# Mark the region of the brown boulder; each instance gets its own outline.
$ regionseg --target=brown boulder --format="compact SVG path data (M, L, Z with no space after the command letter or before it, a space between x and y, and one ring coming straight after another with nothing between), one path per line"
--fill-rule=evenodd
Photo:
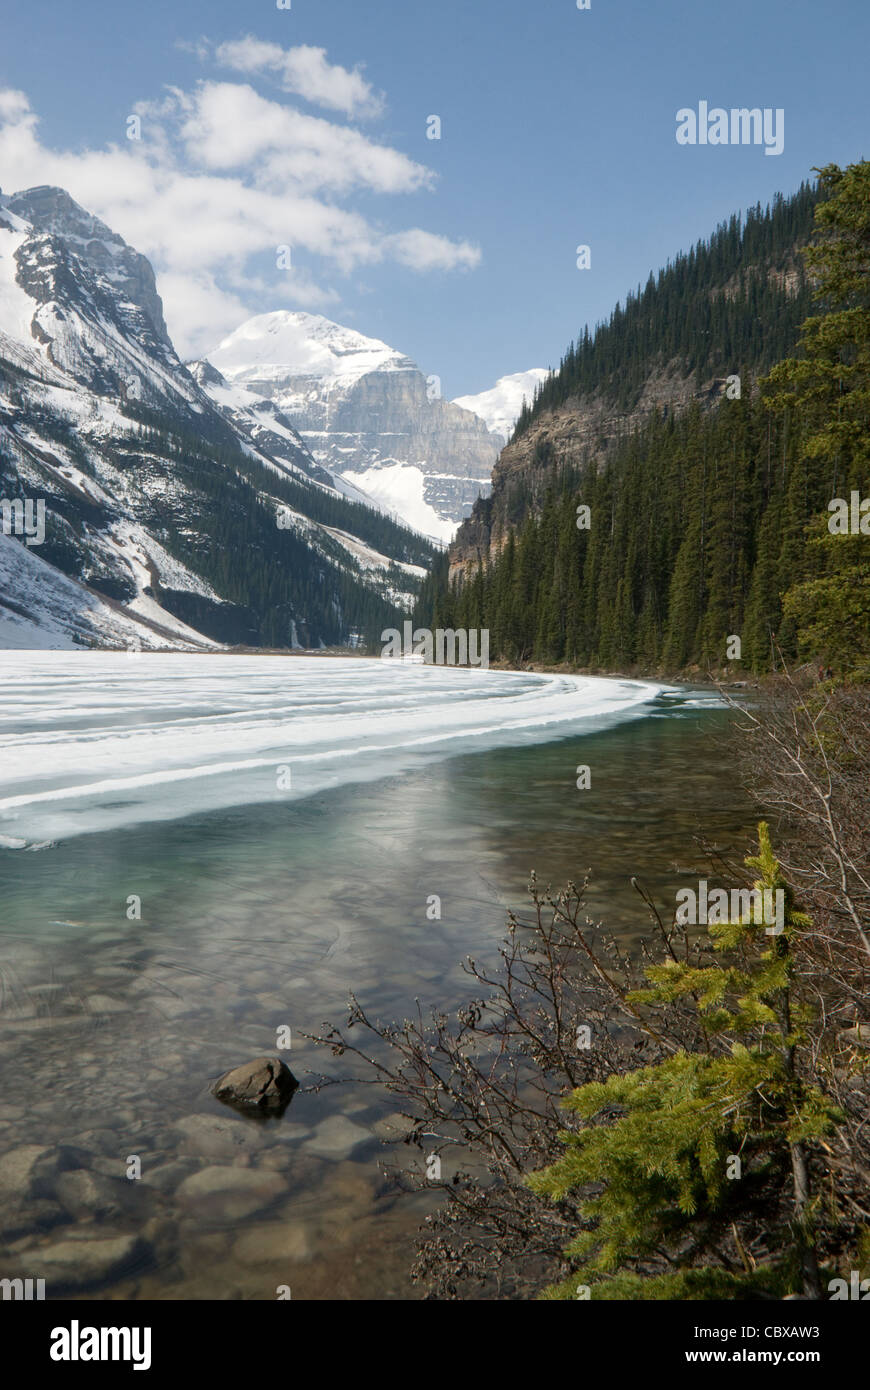
M246 1109L254 1109L269 1113L282 1113L289 1103L299 1083L280 1058L264 1056L232 1069L219 1078L211 1088L213 1094L224 1103Z

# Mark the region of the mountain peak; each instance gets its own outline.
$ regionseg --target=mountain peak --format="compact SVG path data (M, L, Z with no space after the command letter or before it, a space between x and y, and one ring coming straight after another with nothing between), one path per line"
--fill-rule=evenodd
M236 380L273 374L283 377L310 377L333 384L347 386L372 371L415 370L412 360L382 342L321 316L301 311L278 310L252 317L224 339L209 356L209 361L226 375Z
M65 189L50 185L40 185L16 192L3 200L10 210L29 223L35 232L59 236L74 243L85 244L96 240L109 246L130 251L123 239L97 217L78 204Z
M0 198L0 492L12 499L12 534L0 534L0 646L71 647L77 645L202 648L224 643L286 647L348 643L362 631L380 632L412 604L431 547L369 506L344 500L367 501L358 488L339 484L315 461L277 405L228 382L208 363L183 367L168 337L154 332L163 319L151 265L141 255L61 189L43 185ZM237 545L240 521L251 544Z
M300 311L278 310L251 318L221 342L208 358L233 387L243 387L274 402L285 420L302 435L315 459L345 485L353 487L427 536L447 540L488 482L501 440L491 436L481 418L441 398L437 377L426 377L412 360L384 342L318 315Z
M2 207L27 224L35 236L51 236L59 241L91 271L105 278L115 290L135 304L144 312L158 338L166 349L170 347L163 311L162 301L157 291L154 272L151 263L97 217L78 204L65 189L50 185L40 185L19 191L2 199Z

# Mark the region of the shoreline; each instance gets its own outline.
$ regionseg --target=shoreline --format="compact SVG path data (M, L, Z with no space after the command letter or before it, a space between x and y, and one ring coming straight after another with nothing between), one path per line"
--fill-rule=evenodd
M579 676L591 678L657 682L678 685L708 687L726 685L736 688L760 688L764 677L754 672L742 676L728 671L703 673L699 668L687 668L675 673L660 669L639 668L630 670L572 666L567 664L552 665L534 662L519 664L495 660L486 667L465 667L428 662L418 664L434 666L442 670L487 670L520 674L546 674ZM333 647L320 649L272 648L239 646L219 649L187 649L157 647L132 653L124 647L58 648L0 648L0 657L7 652L32 655L36 652L55 652L62 655L95 653L102 655L115 654L137 659L143 656L172 656L301 658L343 660L383 660L379 655L358 649Z

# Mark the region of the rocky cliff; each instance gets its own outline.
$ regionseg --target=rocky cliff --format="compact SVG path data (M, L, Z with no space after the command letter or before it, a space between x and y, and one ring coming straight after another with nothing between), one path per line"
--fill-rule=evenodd
M493 471L491 494L480 501L460 528L450 548L450 579L464 574L495 557L501 549L511 529L523 521L530 510L539 507L556 468L594 467L604 458L610 446L657 410L681 410L694 399L706 407L718 399L725 387L725 378L712 379L698 389L693 376L682 375L674 364L671 369L652 372L633 408L621 409L600 394L569 399L562 408L539 415L527 429L503 449Z

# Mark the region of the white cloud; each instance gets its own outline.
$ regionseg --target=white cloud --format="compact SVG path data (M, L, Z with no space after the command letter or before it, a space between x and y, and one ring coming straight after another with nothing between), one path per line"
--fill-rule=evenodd
M454 269L458 267L474 268L480 261L480 250L467 241L456 243L442 236L416 228L392 235L388 239L388 244L399 262L413 269L422 271Z
M341 66L328 63L325 49L304 45L284 49L279 45L249 36L241 40L223 43L215 50L215 58L219 64L249 75L275 73L285 91L310 102L341 113L348 117L371 117L381 114L384 105L383 98L373 90L358 68L351 71Z
M434 176L428 169L392 148L372 141L357 131L263 98L248 84L200 83L192 100L186 99L187 113L180 130L190 160L211 169L248 168L260 187L293 185L306 191L327 190L346 193L357 187L385 194L408 192L432 186Z
M0 93L0 119L7 121L35 124L36 118L30 111L29 101L24 93L13 89L2 89Z
M40 141L37 118L23 92L0 89L0 169L6 193L42 183L59 185L153 261L171 335L182 355L197 356L251 314L279 307L324 308L341 302L329 279L389 260L419 272L461 270L478 265L481 252L466 240L455 240L414 227L396 231L359 213L346 200L355 193L392 195L430 189L435 178L426 167L346 126L304 114L283 103L264 99L248 84L202 82L191 93L172 87L159 101L138 103L133 109L142 119L142 140L126 140L123 126L117 142L100 149L52 150ZM292 272L276 267L277 247L292 247Z

